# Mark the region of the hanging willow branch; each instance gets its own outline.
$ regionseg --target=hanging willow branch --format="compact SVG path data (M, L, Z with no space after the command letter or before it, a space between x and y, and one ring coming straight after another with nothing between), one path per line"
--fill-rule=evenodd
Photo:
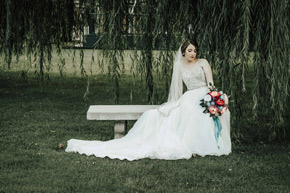
M108 33L104 36L103 41L103 56L107 59L108 63L108 70L111 75L115 85L115 96L114 100L115 104L119 103L120 94L119 87L119 81L121 73L121 69L124 68L124 64L123 51L122 43L124 38L124 31L123 20L128 10L126 6L126 1L116 1L112 0L109 4L106 0L105 2L100 1L100 3L104 12L104 27Z
M285 107L289 100L289 64L290 46L289 42L290 16L290 6L289 0L274 0L270 1L256 0L233 1L223 0L186 0L182 1L150 0L120 0L82 0L78 1L68 0L60 1L54 0L32 1L20 0L0 0L0 54L5 56L5 67L10 68L12 56L19 56L25 54L31 63L36 65L36 71L42 84L52 67L52 52L55 48L61 58L62 46L68 41L73 41L79 45L85 44L84 27L91 23L96 24L99 39L94 45L104 51L95 60L93 52L90 70L90 75L97 64L102 69L108 67L109 74L114 82L114 102L119 104L120 94L120 78L124 70L124 57L130 57L132 61L131 68L135 79L139 78L146 83L147 99L148 103L159 103L167 97L162 96L160 102L158 93L168 93L172 69L173 56L181 42L186 38L192 38L197 40L199 44L199 57L207 59L212 67L217 86L230 95L230 105L232 132L233 138L240 139L253 133L255 137L271 139L285 139L289 131L289 113ZM86 96L89 92L90 76L86 71L86 67L84 50L78 51L74 50L72 56L73 66L78 66L81 74L88 79ZM66 61L60 59L59 70L62 75ZM162 82L165 92L159 92L157 85L157 80ZM79 52L80 64L73 58ZM128 55L123 54L125 49L132 49ZM24 79L26 75L22 72Z
M50 69L52 53L52 44L54 44L58 49L62 43L68 36L71 30L69 21L71 21L68 17L68 6L71 1L59 1L45 0L40 2L35 0L28 1L22 0L8 0L4 1L1 1L1 16L0 25L1 29L0 42L4 42L4 47L0 47L0 52L4 51L7 65L10 68L12 53L18 57L21 54L26 50L26 55L29 56L32 54L38 58L38 69L41 85L44 79L44 75L47 69Z
M285 105L286 103L288 94L289 70L285 70L284 65L289 66L289 33L287 33L287 22L285 22L287 19L287 13L285 7L287 7L287 1L285 0L283 1L279 1L279 3L275 1L271 1L270 6L270 19L269 40L267 48L268 57L267 60L269 68L267 69L272 71L270 74L268 70L268 76L270 77L271 87L270 95L271 105L271 109L273 109L275 120L274 118L274 122L276 126L273 132L274 137L277 134L279 138L285 137L286 131L278 129L284 122Z
M5 43L6 49L6 53L5 54L6 58L5 62L6 60L8 67L9 70L10 68L11 61L12 55L12 51L11 47L12 47L11 43L12 39L10 36L11 36L11 10L12 12L11 7L11 0L4 1L6 2L6 14L7 12L6 19L6 36Z

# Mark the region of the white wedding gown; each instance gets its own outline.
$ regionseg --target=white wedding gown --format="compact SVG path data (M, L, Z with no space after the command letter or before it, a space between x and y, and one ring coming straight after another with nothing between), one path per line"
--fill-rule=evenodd
M231 151L230 128L230 112L228 111L219 118L222 126L222 130L217 142L215 138L215 128L213 119L209 115L203 113L204 108L200 106L200 100L204 98L208 91L204 72L202 67L197 67L192 71L183 71L182 78L188 90L178 100L173 103L163 105L158 109L147 110L136 122L127 135L119 139L115 139L108 141L88 141L84 140L70 139L67 144L66 152L77 152L81 154L92 155L103 158L105 157L121 159L134 160L145 158L173 160L180 159L189 159L196 154L201 156L210 155L228 155Z

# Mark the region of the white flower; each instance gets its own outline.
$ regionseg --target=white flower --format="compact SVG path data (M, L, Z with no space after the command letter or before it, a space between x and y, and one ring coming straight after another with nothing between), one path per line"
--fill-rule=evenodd
M204 101L209 101L207 102L211 101L211 96L209 95L207 95L204 97Z

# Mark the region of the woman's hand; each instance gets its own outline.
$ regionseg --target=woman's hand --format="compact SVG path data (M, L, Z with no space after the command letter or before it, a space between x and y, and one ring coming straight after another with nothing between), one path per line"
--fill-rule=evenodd
M210 87L208 87L208 93L211 92Z

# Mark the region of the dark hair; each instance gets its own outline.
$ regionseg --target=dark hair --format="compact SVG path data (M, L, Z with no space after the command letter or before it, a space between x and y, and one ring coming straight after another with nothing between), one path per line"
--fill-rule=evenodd
M184 41L181 46L181 50L183 57L185 53L187 47L191 44L194 46L195 46L197 52L198 50L198 45L196 41L194 40L192 40L188 39Z

